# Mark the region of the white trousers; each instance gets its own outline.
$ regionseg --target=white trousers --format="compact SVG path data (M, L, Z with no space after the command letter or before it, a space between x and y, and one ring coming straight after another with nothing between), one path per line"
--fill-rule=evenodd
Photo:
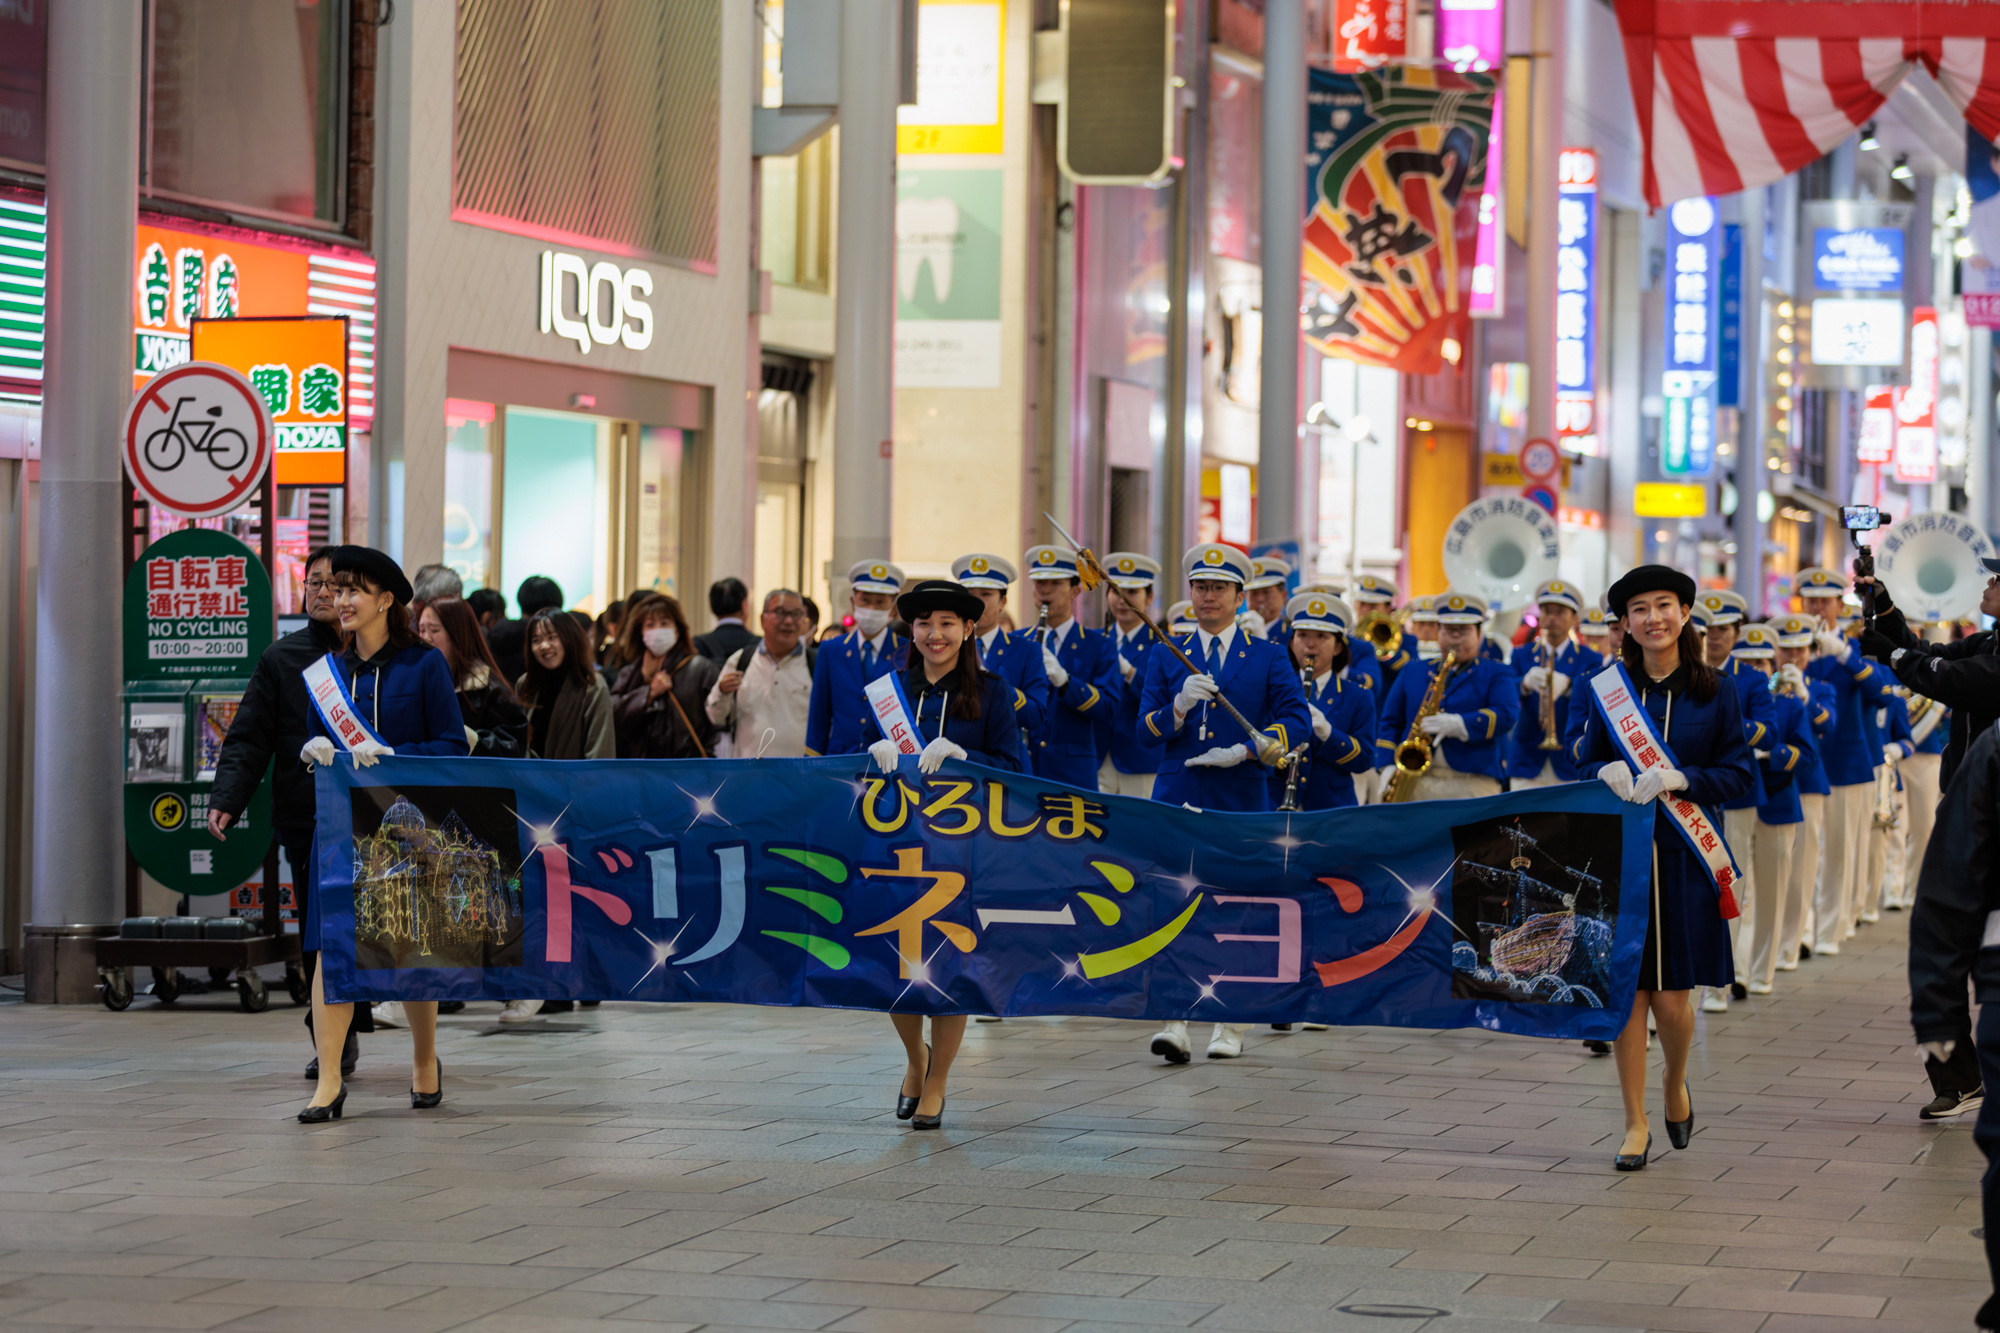
M1874 783L1870 782L1833 786L1826 802L1824 853L1814 907L1813 952L1836 952L1844 933L1851 933L1853 911L1865 863L1868 827L1872 814Z
M1904 759L1900 767L1905 787L1906 806L1905 813L1906 837L1900 902L1905 906L1913 905L1923 860L1935 822L1940 793L1941 754L1917 754Z
M1725 810L1724 836L1742 875L1733 891L1740 910L1740 915L1728 922L1733 954L1735 980L1741 984L1748 984L1749 964L1758 912L1757 884L1758 876L1755 866L1755 853L1759 830L1755 807Z
M1117 770L1110 758L1102 759L1098 775L1099 789L1101 793L1122 795L1151 800L1157 774L1127 774Z
M1770 825L1761 823L1755 834L1753 894L1755 906L1745 910L1752 925L1742 933L1750 942L1746 986L1772 986L1784 921L1791 920L1792 927L1789 938L1796 958L1798 928L1803 912L1802 903L1793 903L1794 880L1791 871L1794 846L1806 824Z
M1408 802L1416 802L1465 799L1496 795L1501 793L1501 783L1496 779L1475 774L1463 773L1449 767L1440 753L1434 755L1431 766L1412 783ZM1387 782L1386 769L1383 781Z
M1554 774L1553 761L1545 760L1540 770L1534 776L1526 778L1515 777L1510 780L1510 790L1519 790L1548 787L1560 784L1563 780Z
M1798 964L1808 908L1812 905L1823 856L1826 810L1830 800L1827 795L1801 793L1802 822L1792 827L1796 830L1791 859L1790 880L1780 912L1778 957L1781 964L1789 968Z
M1884 902L1900 902L1901 885L1908 819L1905 791L1892 789L1885 793L1878 793L1878 801L1885 795L1894 813L1894 826L1888 829L1871 828L1868 866L1862 886L1862 898L1855 910L1856 917L1865 920L1876 918Z

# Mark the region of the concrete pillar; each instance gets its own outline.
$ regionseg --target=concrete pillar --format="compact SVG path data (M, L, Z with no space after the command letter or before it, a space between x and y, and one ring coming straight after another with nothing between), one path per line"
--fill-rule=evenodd
M1527 437L1556 440L1554 401L1556 264L1558 244L1557 202L1559 194L1558 168L1564 135L1564 63L1566 7L1562 0L1532 0L1532 89L1530 97L1525 316L1529 388Z
M1758 517L1759 498L1769 485L1764 456L1764 423L1761 400L1762 368L1763 243L1766 225L1766 194L1762 188L1745 191L1741 197L1740 372L1738 398L1740 427L1736 447L1737 508L1732 526L1737 549L1734 565L1736 591L1748 601L1751 619L1763 619L1763 524Z
M142 16L140 6L114 3L53 5L48 17L47 98L48 217L46 370L41 465L32 901L28 938L30 1001L87 1000L96 975L83 937L117 921L123 881L121 677L120 433L131 391L132 283L139 146Z
M1260 203L1262 346L1261 353L1258 540L1310 539L1300 514L1310 499L1301 494L1299 424L1300 308L1307 73L1305 61L1304 0L1266 0Z
M834 377L835 401L832 585L845 589L844 572L858 559L891 557L894 308L895 304L895 190L898 83L886 72L898 69L898 0L843 0L841 24L840 171Z

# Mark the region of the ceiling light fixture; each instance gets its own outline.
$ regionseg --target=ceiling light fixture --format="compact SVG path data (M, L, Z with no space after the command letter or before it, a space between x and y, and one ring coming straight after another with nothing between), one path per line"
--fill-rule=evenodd
M1891 178L1897 180L1907 180L1912 179L1914 174L1909 165L1907 154L1899 154L1896 159L1895 164L1890 173Z
M1865 124L1862 130L1858 146L1860 151L1873 151L1880 147L1880 142L1877 136L1876 123L1872 120Z

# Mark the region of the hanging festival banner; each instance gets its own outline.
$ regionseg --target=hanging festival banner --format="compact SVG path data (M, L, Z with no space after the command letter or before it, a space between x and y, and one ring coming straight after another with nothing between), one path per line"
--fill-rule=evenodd
M1375 806L1307 814L1207 814L949 762L938 775L882 777L863 756L788 760L550 762L390 757L363 771L343 758L317 771L317 879L329 1000L553 998L725 1002L947 1014L1057 1015L1485 1029L1541 1036L1610 1039L1626 1025L1644 936L1654 813L1589 782L1445 804Z
M1308 97L1307 215L1304 221L1303 328L1308 341L1328 355L1421 375L1438 373L1446 363L1445 342L1468 346L1479 215L1496 81L1489 75L1393 66L1356 76L1312 69Z

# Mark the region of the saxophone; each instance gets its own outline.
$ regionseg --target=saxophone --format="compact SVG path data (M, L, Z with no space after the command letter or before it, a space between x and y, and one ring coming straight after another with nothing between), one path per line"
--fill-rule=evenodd
M1381 799L1384 804L1408 800L1417 777L1427 771L1433 760L1433 742L1421 729L1421 721L1438 713L1448 683L1456 664L1455 654L1447 651L1442 657L1410 726L1407 736L1394 752L1392 773L1385 784Z

